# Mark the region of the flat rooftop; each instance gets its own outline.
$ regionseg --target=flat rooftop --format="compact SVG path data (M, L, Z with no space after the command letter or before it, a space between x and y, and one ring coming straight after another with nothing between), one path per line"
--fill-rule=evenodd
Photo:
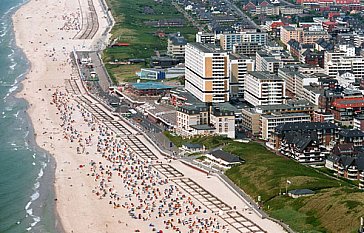
M136 83L132 84L132 86L134 89L141 90L149 90L154 89L161 90L168 89L172 89L175 87L165 85L161 83L157 82L146 82L144 83Z
M258 79L263 80L279 80L283 81L283 79L274 74L272 74L266 71L252 71L248 72L248 73Z
M195 47L205 53L224 53L227 51L225 51L218 46L217 46L213 44L205 44L194 42L192 43L188 43L191 45Z

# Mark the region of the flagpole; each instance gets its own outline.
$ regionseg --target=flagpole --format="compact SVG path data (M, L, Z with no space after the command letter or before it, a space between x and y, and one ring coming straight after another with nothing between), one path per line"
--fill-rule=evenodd
M288 182L286 180L286 195L288 195Z

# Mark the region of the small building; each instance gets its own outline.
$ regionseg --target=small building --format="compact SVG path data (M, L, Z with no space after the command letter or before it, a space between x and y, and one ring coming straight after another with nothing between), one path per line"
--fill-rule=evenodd
M140 72L137 73L138 76L142 79L148 79L161 80L166 78L166 74L165 71L157 69L149 68L142 68Z
M298 189L294 190L288 191L288 196L292 197L293 198L297 198L305 196L310 196L315 194L315 192L309 189Z
M179 59L175 58L173 58L166 56L162 56L158 57L156 56L152 56L151 59L150 66L156 68L168 68L173 67L179 64L180 63Z
M364 132L360 131L362 130L354 129L342 129L339 133L339 143L353 143L355 147L356 146L363 146L364 144Z
M350 180L359 180L359 182L362 178L362 174L364 170L364 156L362 155L358 155L357 157L347 156L341 156L334 164L334 169L336 172L337 176L340 176L346 178Z
M229 168L235 165L241 164L241 163L245 161L243 160L239 157L233 154L226 152L222 150L216 150L206 154L206 156L208 159L209 160L216 165L225 168Z
M197 144L187 143L182 145L181 150L182 150L186 153L196 153L205 151L205 146L203 145Z
M179 33L171 34L168 37L168 39L167 54L181 61L184 61L185 57L185 47L187 44L187 40L178 32Z
M174 88L175 87L164 85L163 83L153 82L146 82L144 83L134 83L130 85L128 89L135 94L141 96L155 96L164 95Z

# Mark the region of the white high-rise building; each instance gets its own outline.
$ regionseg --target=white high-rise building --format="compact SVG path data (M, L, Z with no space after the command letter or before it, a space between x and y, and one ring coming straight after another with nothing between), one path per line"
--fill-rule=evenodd
M337 51L333 52L329 51L325 51L325 55L324 56L325 60L324 64L325 74L329 75L329 76L334 78L345 73L351 73L357 78L363 78L364 76L364 58L359 56L352 56L353 54L352 50L350 48L346 50L348 51Z
M227 52L222 50L211 44L190 43L186 45L185 62L185 88L197 98L203 102L224 102L229 101L229 56Z
M244 85L245 81L244 81L246 73L250 71L254 71L255 69L255 61L247 56L234 54L230 54L229 71L230 69L230 92L231 96L238 97L243 97L244 93Z
M266 105L285 104L285 89L286 89L284 80L276 75L265 72L253 71L255 72L248 72L245 77L245 84L244 99L251 104L255 106L262 105Z

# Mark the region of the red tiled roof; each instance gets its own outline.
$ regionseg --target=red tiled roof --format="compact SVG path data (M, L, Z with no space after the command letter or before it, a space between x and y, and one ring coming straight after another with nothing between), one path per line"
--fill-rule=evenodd
M337 99L333 102L333 106L335 107L342 108L347 108L360 107L364 107L364 97L359 97L361 98L351 98Z
M264 1L260 3L259 6L268 6L270 4L266 1Z

